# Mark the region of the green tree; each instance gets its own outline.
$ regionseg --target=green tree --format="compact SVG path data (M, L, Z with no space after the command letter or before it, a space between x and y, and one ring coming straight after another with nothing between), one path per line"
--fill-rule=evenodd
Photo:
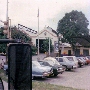
M84 35L88 35L89 33L89 29L87 28L89 24L89 22L85 16L82 12L78 12L77 10L73 11L75 10L71 11L70 13L66 13L64 17L60 20L59 20L57 29L58 35L60 32L63 36L63 40L62 41L69 43L72 45L73 51L75 49L75 45L76 43L75 39L72 38L72 36Z
M26 43L29 42L31 42L31 38L28 36L26 35L28 34L21 32L23 31L18 30L17 27L12 27L11 30L11 37L14 39L19 39Z
M38 50L36 46L33 45L31 46L32 50L32 55L36 55Z
M26 35L28 34L21 32L23 31L17 30L19 29L15 26L11 28L11 38L14 39L19 39L23 42L26 43L30 43L31 44L32 52L33 54L37 52L37 47L33 46L31 43L32 39L28 36ZM2 52L6 53L7 44L0 44L0 54ZM7 37L7 35L2 34L4 35L0 34L0 39L6 39ZM0 33L3 33L3 28L0 28Z
M12 27L11 30L11 37L14 39L19 39L25 43L30 43L31 45L32 50L32 54L35 55L37 52L37 47L34 46L31 41L33 40L28 36L26 35L28 34L21 32L23 31L18 30L17 27Z
M7 45L5 44L0 44L0 53L3 53L1 52L6 53L6 49ZM0 31L0 39L6 39L7 37L7 36L3 34L3 28L1 26Z
M45 52L48 52L49 50L49 38L43 41L43 48ZM50 52L54 51L53 50L53 47L51 39L50 40Z

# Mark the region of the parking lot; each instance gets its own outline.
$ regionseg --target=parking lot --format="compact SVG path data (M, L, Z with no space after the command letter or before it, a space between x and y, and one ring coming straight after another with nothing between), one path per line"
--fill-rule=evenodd
M90 65L86 65L81 68L77 68L76 70L69 71L66 71L62 74L60 74L56 77L46 78L48 79L44 79L40 80L42 79L36 79L42 82L45 82L57 85L62 85L63 86L76 88L81 89L90 90Z
M41 78L37 79L34 79L42 82L50 83L51 84L60 85L68 87L78 88L79 89L90 90L90 65L86 65L80 68L74 69L76 70L66 71L62 74L60 74L56 77L52 77L44 79L39 79ZM41 59L45 57L45 55L41 55L40 59L41 57ZM6 82L6 85L4 81L4 86L7 87L8 86ZM33 59L37 59L37 56L34 56ZM6 88L5 90L7 90Z

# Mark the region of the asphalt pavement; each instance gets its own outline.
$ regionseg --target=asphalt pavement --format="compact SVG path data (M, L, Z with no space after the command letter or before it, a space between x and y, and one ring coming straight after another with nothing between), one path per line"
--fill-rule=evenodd
M75 69L75 70L70 71L66 71L62 74L60 74L56 77L48 78L44 80L40 80L38 81L49 83L51 84L64 86L69 87L77 88L78 90L82 89L86 90L90 90L90 65L85 65L84 67Z

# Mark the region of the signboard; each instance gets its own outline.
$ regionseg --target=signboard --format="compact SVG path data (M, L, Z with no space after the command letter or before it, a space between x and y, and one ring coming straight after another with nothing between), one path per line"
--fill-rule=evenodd
M55 41L54 44L54 52L57 53L59 52L59 46L57 41Z
M15 44L10 44L8 48L8 90L32 90L32 57L31 53L32 49L31 51L31 46L28 44L22 44L19 43Z

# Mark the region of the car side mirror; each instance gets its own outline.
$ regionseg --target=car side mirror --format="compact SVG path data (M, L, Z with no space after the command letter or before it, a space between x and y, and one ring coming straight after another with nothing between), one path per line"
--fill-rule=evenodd
M0 79L0 90L4 90L4 86L1 78Z

